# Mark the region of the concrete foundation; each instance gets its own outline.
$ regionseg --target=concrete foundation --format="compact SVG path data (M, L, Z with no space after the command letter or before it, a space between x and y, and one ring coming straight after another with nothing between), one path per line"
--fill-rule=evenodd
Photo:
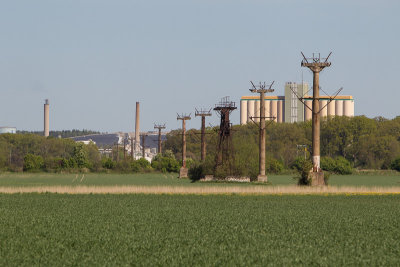
M181 166L179 173L179 178L188 178L188 168L182 167Z
M322 172L310 172L311 184L311 186L325 186L324 173Z
M267 182L268 180L267 176L265 175L258 175L257 178L257 182Z

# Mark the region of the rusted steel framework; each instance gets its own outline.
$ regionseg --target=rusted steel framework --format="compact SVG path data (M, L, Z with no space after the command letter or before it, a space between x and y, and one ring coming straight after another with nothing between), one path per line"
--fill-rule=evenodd
M211 109L207 110L206 109L202 109L198 110L196 108L195 115L196 117L201 116L202 120L201 127L201 161L204 162L206 157L206 152L205 131L205 117L207 116L211 116Z
M232 139L232 125L230 122L230 113L238 107L235 106L235 102L229 100L229 96L222 98L220 102L216 104L213 110L216 111L220 118L220 126L218 134L218 139L216 155L215 164L215 170L222 166L226 166L228 169L230 174L232 175L234 170L234 149Z
M248 89L253 93L260 93L260 117L258 117L260 122L259 127L259 174L257 180L261 182L267 182L267 178L265 170L265 155L266 145L265 141L266 129L266 124L265 120L272 117L267 117L265 113L265 93L270 93L275 91L272 88L273 83L269 85L260 82L257 87L251 80L252 88ZM253 116L249 119L253 120ZM275 117L272 118L275 119Z
M165 123L163 124L154 124L154 129L158 129L158 154L161 154L162 152L162 145L161 134L161 130L166 128Z

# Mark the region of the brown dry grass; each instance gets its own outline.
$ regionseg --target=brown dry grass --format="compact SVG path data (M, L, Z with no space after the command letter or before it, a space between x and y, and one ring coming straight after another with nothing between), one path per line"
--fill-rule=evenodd
M334 186L318 187L284 186L256 186L252 187L230 186L228 187L214 186L194 187L170 186L36 186L32 187L0 187L0 193L10 194L25 193L48 193L71 194L201 194L232 194L255 195L318 195L341 194L367 194L400 194L400 187L352 187L346 186L338 187Z

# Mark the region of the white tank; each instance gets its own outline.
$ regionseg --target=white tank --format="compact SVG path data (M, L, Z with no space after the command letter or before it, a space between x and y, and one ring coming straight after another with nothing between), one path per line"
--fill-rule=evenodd
M247 123L247 100L241 100L240 103L240 124L242 125Z
M273 100L272 100L270 104L270 112L272 117L275 117L275 119L273 120L277 121L277 101Z
M327 109L328 116L335 116L335 100L332 101L328 104Z
M278 123L282 123L283 121L283 102L282 100L278 100L277 103L277 121Z
M305 121L311 120L312 118L312 110L311 112L312 106L312 100L305 100L305 103L306 107L304 108L305 112Z
M335 102L336 116L343 116L343 100L336 100Z
M320 116L323 117L327 117L328 113L327 112L327 100L321 100L319 101L320 107Z
M343 101L343 115L346 116L350 117L354 116L354 104L353 100L347 100Z
M271 116L270 111L270 102L271 102L270 100L266 100L265 103L265 115L266 117L270 117ZM266 118L266 120L271 120L270 118Z
M255 109L254 111L255 117L259 117L257 118L253 119L256 121L254 122L259 122L260 120L260 101L255 101Z
M256 101L252 100L249 100L247 105L247 122L251 122L250 116L251 117L255 116L254 115L254 102Z

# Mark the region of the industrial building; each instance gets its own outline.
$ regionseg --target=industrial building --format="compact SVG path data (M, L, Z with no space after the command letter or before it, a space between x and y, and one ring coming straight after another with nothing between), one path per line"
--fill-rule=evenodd
M270 120L274 117L276 122L280 123L285 122L300 122L313 119L311 110L312 106L312 96L308 96L309 88L308 83L302 83L298 84L294 82L287 82L285 85L285 96L265 96L265 113L267 117L271 117ZM328 104L330 96L320 96L320 108L324 107L320 113L322 117L331 116L346 116L350 117L354 116L354 100L352 96L337 95L335 99ZM242 96L240 103L240 124L245 124L251 121L250 117L254 117L255 122L259 122L260 112L260 100L259 96ZM304 106L297 96L302 97L307 107Z
M16 132L16 127L0 127L0 134L9 133L15 134Z

